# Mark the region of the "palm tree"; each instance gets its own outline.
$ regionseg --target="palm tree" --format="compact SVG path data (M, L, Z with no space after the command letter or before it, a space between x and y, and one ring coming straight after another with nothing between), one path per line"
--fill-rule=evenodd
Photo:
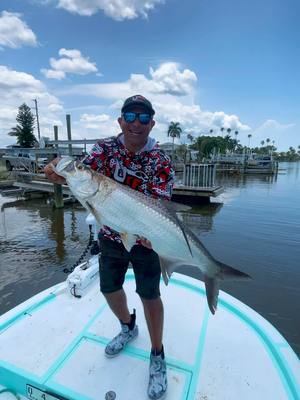
M238 147L238 143L239 143L237 139L239 132L240 131L234 131L235 137L235 147L237 148Z
M250 149L250 140L252 136L251 134L248 134L249 143L248 146Z
M227 135L230 136L231 130L231 128L228 128L227 131Z
M180 138L180 134L182 133L182 128L181 130L180 124L179 122L175 122L171 121L169 125L167 135L171 137L172 137L173 144L172 147L172 158L174 162L174 139L176 138Z
M267 138L266 140L267 146L269 144L271 140L269 139L271 138Z
M194 140L194 136L191 134L187 134L187 138L192 144Z
M263 147L265 143L265 141L263 139L261 142L261 146Z
M210 129L209 133L212 134L213 133L213 129Z
M222 127L220 128L221 134L222 138L223 136L223 132L225 129L226 128Z

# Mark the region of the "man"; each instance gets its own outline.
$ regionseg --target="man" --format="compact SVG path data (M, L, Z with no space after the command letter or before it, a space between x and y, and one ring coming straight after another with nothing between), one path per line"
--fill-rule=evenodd
M105 349L105 356L112 357L118 355L130 341L134 339L138 334L135 311L131 315L128 308L126 295L123 289L123 285L129 262L132 262L136 283L136 291L140 296L144 309L145 316L151 341L150 368L148 391L149 398L153 400L162 399L166 393L167 385L166 364L162 340L163 336L163 304L160 297L159 285L160 279L160 266L158 256L152 249L151 244L146 238L140 238L128 253L122 243L119 233L104 225L99 234L101 253L99 261L100 283L101 290L113 312L119 320L121 325L121 332L109 342ZM155 112L150 101L140 95L136 95L129 98L124 102L118 122L122 131L118 136L100 140L95 144L90 153L84 160L91 168L100 172L111 178L147 195L170 200L174 179L174 171L171 165L169 157L158 147L155 140L149 137L150 132L155 124L153 117ZM60 183L65 182L48 165L45 169L46 176L53 182Z

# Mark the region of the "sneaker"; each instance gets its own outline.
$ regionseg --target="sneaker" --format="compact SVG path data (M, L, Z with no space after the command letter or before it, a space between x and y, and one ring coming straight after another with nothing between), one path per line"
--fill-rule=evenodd
M150 372L148 390L148 397L152 400L160 400L164 399L166 394L167 388L167 380L166 363L163 350L162 353L158 355L156 355L151 352L150 359Z
M131 341L138 336L138 327L135 323L136 318L135 311L134 309L134 312L131 316L131 320L130 324L125 324L120 321L121 327L121 332L110 341L105 348L105 355L109 358L111 358L117 356L125 347L127 343Z

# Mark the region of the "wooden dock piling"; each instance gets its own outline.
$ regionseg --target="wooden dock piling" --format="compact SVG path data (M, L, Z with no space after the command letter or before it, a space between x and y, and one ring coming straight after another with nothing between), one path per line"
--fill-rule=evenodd
M54 204L55 208L63 208L64 206L63 193L62 189L62 185L54 183ZM58 126L54 126L54 139L57 140L58 140ZM57 144L56 147L58 147Z
M71 118L70 114L68 114L66 115L67 131L68 141L71 141L72 140L71 133ZM69 155L72 156L72 144L70 143L68 143Z

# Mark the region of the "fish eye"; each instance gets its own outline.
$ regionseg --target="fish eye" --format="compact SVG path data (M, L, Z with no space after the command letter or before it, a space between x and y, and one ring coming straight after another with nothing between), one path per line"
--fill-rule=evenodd
M84 168L82 164L80 164L76 167L80 170L83 170Z

